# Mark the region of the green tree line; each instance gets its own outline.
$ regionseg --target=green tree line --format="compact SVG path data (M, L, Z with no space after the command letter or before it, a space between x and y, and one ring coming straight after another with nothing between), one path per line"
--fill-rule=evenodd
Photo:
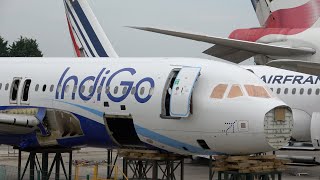
M9 45L8 41L7 41L3 38L0 35L0 57L42 57L43 55L39 48L37 41L33 39L24 37L21 36L18 40Z

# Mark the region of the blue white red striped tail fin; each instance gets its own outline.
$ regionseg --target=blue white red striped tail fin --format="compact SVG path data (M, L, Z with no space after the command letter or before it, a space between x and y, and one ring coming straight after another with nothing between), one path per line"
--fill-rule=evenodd
M69 29L71 38L75 52L78 57L118 57L103 29L99 23L96 17L88 4L87 0L64 0L64 2L67 19Z

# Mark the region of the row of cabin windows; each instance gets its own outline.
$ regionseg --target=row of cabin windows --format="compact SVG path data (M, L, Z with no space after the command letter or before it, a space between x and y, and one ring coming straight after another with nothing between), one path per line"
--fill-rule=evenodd
M13 87L12 91L15 91L11 94L18 94L15 92L19 90L18 89L20 82L21 81L17 80L13 82ZM139 94L141 95L145 94L146 90L146 88L141 86ZM119 90L119 88L117 85L115 88L114 86L113 92L114 94L118 94ZM101 94L103 88L104 87L100 86L97 89L97 93L100 94ZM128 90L128 87L124 87L122 90L122 94L126 94ZM133 96L136 92L136 87L132 87L131 92L131 93ZM107 94L110 92L110 88L108 85L105 89L105 93ZM43 85L41 90L44 92L47 90L47 85ZM35 91L38 92L40 87L40 86L38 83L35 87ZM53 85L51 85L49 89L50 92L53 92L55 86ZM65 89L65 93L68 93L70 88L70 87L68 84ZM84 93L86 88L85 86L82 86L80 91L82 92L80 93ZM76 93L77 89L77 86L73 86L72 92L75 93ZM9 83L6 83L4 89L7 91L9 88ZM29 88L31 81L31 80L26 80L29 81L27 84L27 90L29 90L30 86ZM148 94L151 95L153 94L153 88L150 88ZM89 93L92 93L93 91L93 86L90 86L89 89ZM60 85L57 92L61 92L62 88ZM2 88L2 83L0 83L0 91ZM13 100L16 100L16 97L12 97Z
M142 95L146 93L144 92L146 91L145 87L141 87L139 92L141 96ZM114 94L118 94L119 90L119 86L115 86L117 87L114 87L113 92ZM100 94L101 94L103 87L101 86L100 85L97 89L97 93ZM67 93L70 91L70 87L71 86L67 85L64 90L65 93ZM122 94L126 94L128 90L128 87L124 87L122 90ZM133 96L136 92L136 87L132 87L131 92L131 93ZM77 86L73 86L72 91L72 93L76 93L78 87ZM81 86L80 92L83 93L85 92L86 88L85 86ZM105 89L105 93L107 94L110 92L110 88L108 85ZM94 89L93 86L90 86L88 91L90 92L88 93L92 93ZM39 91L39 84L38 84L35 86L35 90L36 92ZM48 86L44 85L42 87L42 91L45 92L47 87ZM153 94L153 88L150 88L148 93L151 95ZM50 88L50 92L53 92L54 88L54 85L51 85ZM62 86L59 86L58 88L58 92L61 92L62 90Z
M318 88L314 91L312 90L314 89L310 88L307 90L303 89L305 88L301 88L298 90L295 88L294 88L290 90L288 89L290 88L285 88L282 92L282 88L277 88L276 90L275 88L276 94L282 94L280 93L286 94L290 94L290 93L294 95L297 94L303 95L306 91L306 94L311 95L313 94L311 93L315 92L315 95L319 95L320 93L320 89ZM273 88L269 88L273 91L275 90ZM298 91L300 92L297 92Z
M244 89L239 85L232 85L229 92L228 93L227 98L234 98L244 96L244 93L242 92L246 91L248 95L249 96L254 97L269 98L271 97L267 91L263 86L249 85L244 85ZM213 90L211 94L210 98L221 99L223 98L226 92L229 85L225 84L218 84Z

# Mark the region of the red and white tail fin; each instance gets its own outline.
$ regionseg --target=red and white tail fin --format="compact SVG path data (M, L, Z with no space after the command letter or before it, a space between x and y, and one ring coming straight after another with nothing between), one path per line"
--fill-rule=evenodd
M103 29L99 23L96 17L92 11L87 1L88 0L63 0L64 2L67 19L69 29L71 38L74 48L75 52L78 57L118 57Z
M310 28L319 26L318 22L320 15L320 0L251 0L252 3L255 10L260 23L262 27L269 28L288 28L292 29L297 28Z

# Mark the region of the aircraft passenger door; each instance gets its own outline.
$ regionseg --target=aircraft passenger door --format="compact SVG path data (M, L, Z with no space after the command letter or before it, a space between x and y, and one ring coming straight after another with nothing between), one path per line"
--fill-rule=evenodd
M21 95L20 100L21 104L28 105L30 104L30 97L29 99L30 92L31 80L30 78L26 78L24 81L21 92Z
M22 78L20 77L15 77L12 82L11 85L10 89L9 100L10 104L18 104L19 101L18 100L19 89L21 82Z
M173 117L188 117L190 114L191 99L193 90L195 83L200 75L201 68L195 67L183 67L179 72L176 78L172 87L170 101L170 116Z

